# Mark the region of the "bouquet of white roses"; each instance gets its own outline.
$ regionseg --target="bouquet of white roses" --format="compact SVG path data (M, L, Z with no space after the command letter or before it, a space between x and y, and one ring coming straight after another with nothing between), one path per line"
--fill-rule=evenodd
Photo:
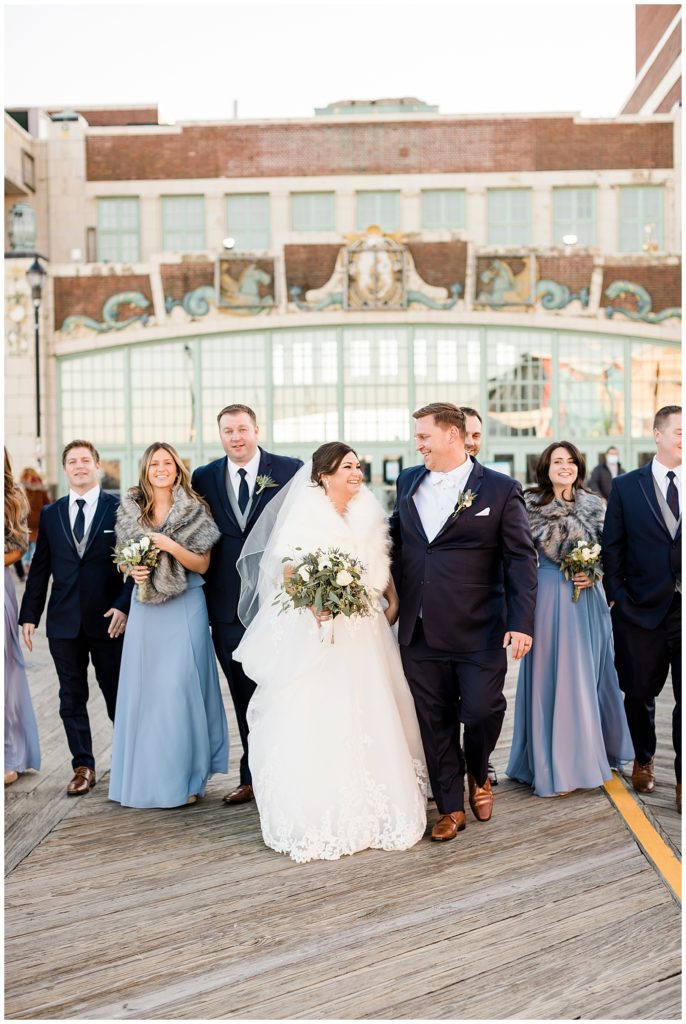
M152 569L157 566L161 551L153 544L149 536L144 535L137 539L129 539L116 545L113 556L113 560L127 576L133 567L142 566ZM146 584L143 580L138 586L138 601L146 602Z
M280 613L293 609L313 608L317 615L328 610L333 618L342 615L348 617L372 615L377 607L375 596L362 582L364 567L359 560L336 548L330 548L326 550L319 549L296 558L284 557L284 583L273 604L281 604Z
M580 540L570 552L561 559L560 568L564 575L566 580L570 581L575 574L583 572L591 579L593 585L603 577L603 570L601 560L601 546L597 543L593 544L587 540ZM578 602L581 590L578 586L574 584L572 598L574 603Z

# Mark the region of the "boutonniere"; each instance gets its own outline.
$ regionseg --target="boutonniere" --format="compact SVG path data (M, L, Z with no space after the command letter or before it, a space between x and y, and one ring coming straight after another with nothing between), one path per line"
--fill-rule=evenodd
M265 489L278 488L279 484L267 475L258 475L256 479L256 487L255 496L259 496Z
M451 517L452 519L456 519L463 510L467 508L470 508L475 498L475 494L470 489L460 493L457 503Z

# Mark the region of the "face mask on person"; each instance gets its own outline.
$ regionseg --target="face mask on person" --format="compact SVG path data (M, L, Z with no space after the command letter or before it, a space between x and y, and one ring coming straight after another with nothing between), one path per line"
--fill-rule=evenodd
M606 456L606 463L611 466L618 465L619 461L619 456L610 454Z

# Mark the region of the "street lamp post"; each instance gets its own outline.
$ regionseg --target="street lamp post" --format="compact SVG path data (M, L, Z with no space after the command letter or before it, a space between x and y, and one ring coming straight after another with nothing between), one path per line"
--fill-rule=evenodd
M46 272L36 257L27 271L27 276L31 289L31 295L34 311L35 376L36 420L36 457L39 471L42 471L41 411L40 366L40 310L43 282Z

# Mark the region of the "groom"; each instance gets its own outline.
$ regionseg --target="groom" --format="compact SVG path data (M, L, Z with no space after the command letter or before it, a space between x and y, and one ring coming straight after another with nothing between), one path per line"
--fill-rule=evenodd
M228 681L243 749L238 787L222 798L226 804L243 803L253 798L252 781L248 760L248 738L247 709L256 684L244 674L241 663L231 660L245 630L238 617L240 578L236 565L245 541L267 503L283 488L302 465L301 460L272 454L258 447L259 429L254 411L246 405L234 404L221 409L217 417L220 439L227 456L194 470L191 487L207 502L222 536L213 550L209 569L205 577L205 592L215 651Z
M515 660L531 650L537 583L537 560L519 483L506 476L483 467L465 454L465 413L450 403L433 403L414 412L416 447L425 464L402 471L397 482L397 501L390 523L393 542L393 573L400 600L399 641L405 674L414 698L432 790L440 816L432 831L432 840L449 841L465 828L464 797L465 758L468 775L470 807L478 821L489 821L494 800L487 772L488 758L499 737L506 706L503 689L507 666L506 649L511 643ZM460 744L460 721L464 726L464 757Z

